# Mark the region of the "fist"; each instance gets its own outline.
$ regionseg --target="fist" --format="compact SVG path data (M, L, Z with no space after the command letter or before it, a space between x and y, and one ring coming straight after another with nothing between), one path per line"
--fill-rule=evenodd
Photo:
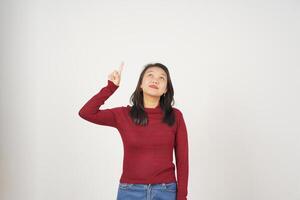
M119 68L119 70L115 70L111 73L108 75L108 80L112 81L115 85L119 86L120 83L122 70L123 70L124 62L122 62Z

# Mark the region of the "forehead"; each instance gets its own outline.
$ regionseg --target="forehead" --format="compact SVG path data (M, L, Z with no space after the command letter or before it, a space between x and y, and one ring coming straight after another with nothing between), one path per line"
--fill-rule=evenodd
M168 76L167 75L164 70L159 67L152 67L148 68L145 72L145 74L148 73L153 72L164 76Z

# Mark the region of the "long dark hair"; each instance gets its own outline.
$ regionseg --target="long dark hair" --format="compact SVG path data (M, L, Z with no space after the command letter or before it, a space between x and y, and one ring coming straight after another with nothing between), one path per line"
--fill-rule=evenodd
M175 119L175 115L172 107L174 104L174 92L169 72L168 68L164 65L160 63L152 63L145 65L144 68L141 73L135 90L131 96L130 99L130 103L133 104L133 105L130 111L130 116L134 123L139 125L146 126L148 123L148 118L147 114L144 109L144 106L143 91L140 87L141 84L146 70L151 67L159 67L164 70L167 75L167 91L164 96L163 94L160 98L159 103L160 108L163 110L164 116L162 120L162 122L167 124L170 126L174 125Z

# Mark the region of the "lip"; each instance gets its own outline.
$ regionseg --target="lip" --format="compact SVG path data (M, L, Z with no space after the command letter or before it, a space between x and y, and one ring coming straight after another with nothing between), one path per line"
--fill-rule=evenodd
M149 87L156 89L157 89L159 88L155 85L149 85Z

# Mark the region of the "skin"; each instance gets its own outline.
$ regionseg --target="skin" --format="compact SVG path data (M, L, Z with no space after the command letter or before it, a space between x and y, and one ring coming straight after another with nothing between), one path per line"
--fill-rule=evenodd
M143 91L144 103L144 107L147 108L154 108L159 105L160 96L167 92L167 76L163 69L154 66L149 68L145 71L140 87ZM108 79L112 81L115 85L120 86L121 74L124 66L124 62L122 62L119 68L119 70L115 70L111 73L109 74ZM158 87L158 89L155 89L148 86L153 85L154 85Z
M123 70L124 66L124 62L122 62L119 68L119 70L115 70L111 73L108 75L108 79L112 81L115 85L119 86L121 78L121 74Z
M159 105L160 96L167 92L167 76L163 69L154 66L147 69L144 74L141 86L140 86L143 91L144 103L144 107L147 108L154 108ZM148 86L150 85L156 85L159 89L155 89Z

